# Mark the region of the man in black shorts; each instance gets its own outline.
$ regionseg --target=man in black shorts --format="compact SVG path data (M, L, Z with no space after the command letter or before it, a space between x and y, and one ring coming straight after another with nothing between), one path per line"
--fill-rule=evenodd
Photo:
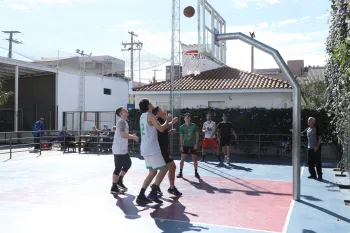
M180 196L183 194L182 193L178 191L174 184L175 180L176 164L175 164L173 159L170 154L169 149L169 139L168 134L173 134L177 131L175 129L171 129L170 131L167 129L162 132L158 131L158 140L162 155L168 169L168 175L170 186L167 192L176 196ZM152 112L154 114L161 125L165 123L164 117L165 119L166 115L166 114L163 109L159 107L155 107ZM161 195L163 194L160 189L161 188L157 187L157 192L160 196Z
M126 122L128 115L128 111L122 107L119 107L116 111L116 115L120 118L117 123L116 127L117 129L115 133L113 142L112 149L114 156L115 169L113 173L113 183L111 189L111 194L118 194L126 192L127 190L126 186L123 183L123 178L132 165L131 159L128 153L128 139L132 139L138 143L139 139L135 134L133 135L129 134L129 127L127 121Z
M234 127L232 123L228 121L228 116L225 112L222 117L223 121L218 124L217 128L218 134L219 146L221 147L225 157L225 162L226 160L229 164L230 162L230 152L231 140L231 136L235 137L233 138L237 138L237 137L234 131Z
M198 151L199 135L199 130L198 126L194 123L191 122L191 117L189 113L185 113L184 116L185 124L181 125L180 128L180 148L181 152L180 171L177 177L177 178L181 178L183 177L183 173L182 173L184 165L184 162L188 154L192 154L191 155L193 161L195 173L195 177L199 179L200 179L200 176L197 169L198 169L197 156Z

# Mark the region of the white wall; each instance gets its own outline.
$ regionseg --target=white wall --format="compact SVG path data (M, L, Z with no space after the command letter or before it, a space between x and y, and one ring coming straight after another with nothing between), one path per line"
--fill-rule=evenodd
M128 82L116 77L107 77L85 76L85 111L107 111L114 112L116 108L122 106L126 108L128 101L128 91L129 89ZM79 111L79 86L80 76L63 72L59 72L58 77L57 99L58 109L58 129L62 129L62 113L66 111ZM104 95L104 88L111 89L111 95ZM91 126L95 123L87 122L86 129L91 129ZM78 117L75 115L75 128L78 128ZM103 116L102 120L109 121L110 116ZM112 125L108 126L111 128Z
M205 108L209 107L209 101L212 106L210 107L221 108L250 108L254 107L261 108L288 108L292 107L292 93L246 93L224 94L183 94L181 95L175 94L175 99L178 98L180 103L181 108ZM164 104L169 103L169 98L170 94L147 95L138 94L135 91L135 102L137 108L139 101L143 98L147 98L151 101L153 105L160 104Z

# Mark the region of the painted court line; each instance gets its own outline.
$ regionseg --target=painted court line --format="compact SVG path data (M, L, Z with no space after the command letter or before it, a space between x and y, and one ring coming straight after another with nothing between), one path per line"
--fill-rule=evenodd
M286 233L287 232L290 220L293 209L294 208L295 200L292 200L292 201L289 208L285 223L283 229L282 233ZM305 165L304 163L302 168L300 177L304 176L303 175L304 170L305 166Z
M152 218L143 216L141 217L152 219L164 221L174 222L187 223L199 225L204 225L217 227L230 228L230 229L245 230L254 232L269 233L281 233L279 232L269 231L254 229L248 228L234 227L222 225L214 224L203 223L197 222L193 222L178 220L167 219L159 218ZM134 218L138 218L141 216L135 215L124 215L126 216Z

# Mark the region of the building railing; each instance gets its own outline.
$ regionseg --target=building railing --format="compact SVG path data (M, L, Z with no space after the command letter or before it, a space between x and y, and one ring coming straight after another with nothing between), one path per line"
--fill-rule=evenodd
M97 132L81 131L44 131L44 136L39 136L36 141L32 131L22 131L20 132L0 132L0 155L8 154L8 159L12 159L16 153L28 151L28 147L33 147L37 146L37 152L41 155L42 151L51 150L60 150L64 153L76 152L81 153L108 154L112 154L113 132L108 132L104 135ZM281 158L291 158L292 146L292 135L280 134L238 134L236 139L232 139L231 153L235 155L245 155L254 158L272 157ZM180 155L180 150L179 135L178 133L173 136L173 147L174 155ZM140 153L140 143L129 139L129 153ZM307 145L304 138L302 141L301 156L305 159ZM201 134L199 145L200 152L202 152L202 145L203 137ZM130 132L139 135L139 132Z

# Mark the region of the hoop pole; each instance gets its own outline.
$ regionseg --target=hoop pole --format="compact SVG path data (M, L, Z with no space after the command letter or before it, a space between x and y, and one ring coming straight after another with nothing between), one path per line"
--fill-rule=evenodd
M226 40L234 40L238 39L248 44L269 54L273 57L279 67L282 71L289 82L293 89L293 140L292 151L293 173L293 199L297 201L300 200L300 170L301 172L300 164L301 128L301 106L300 87L297 81L289 69L287 65L277 50L265 44L242 33L238 32L239 33L233 33L217 34L215 39L219 41Z

